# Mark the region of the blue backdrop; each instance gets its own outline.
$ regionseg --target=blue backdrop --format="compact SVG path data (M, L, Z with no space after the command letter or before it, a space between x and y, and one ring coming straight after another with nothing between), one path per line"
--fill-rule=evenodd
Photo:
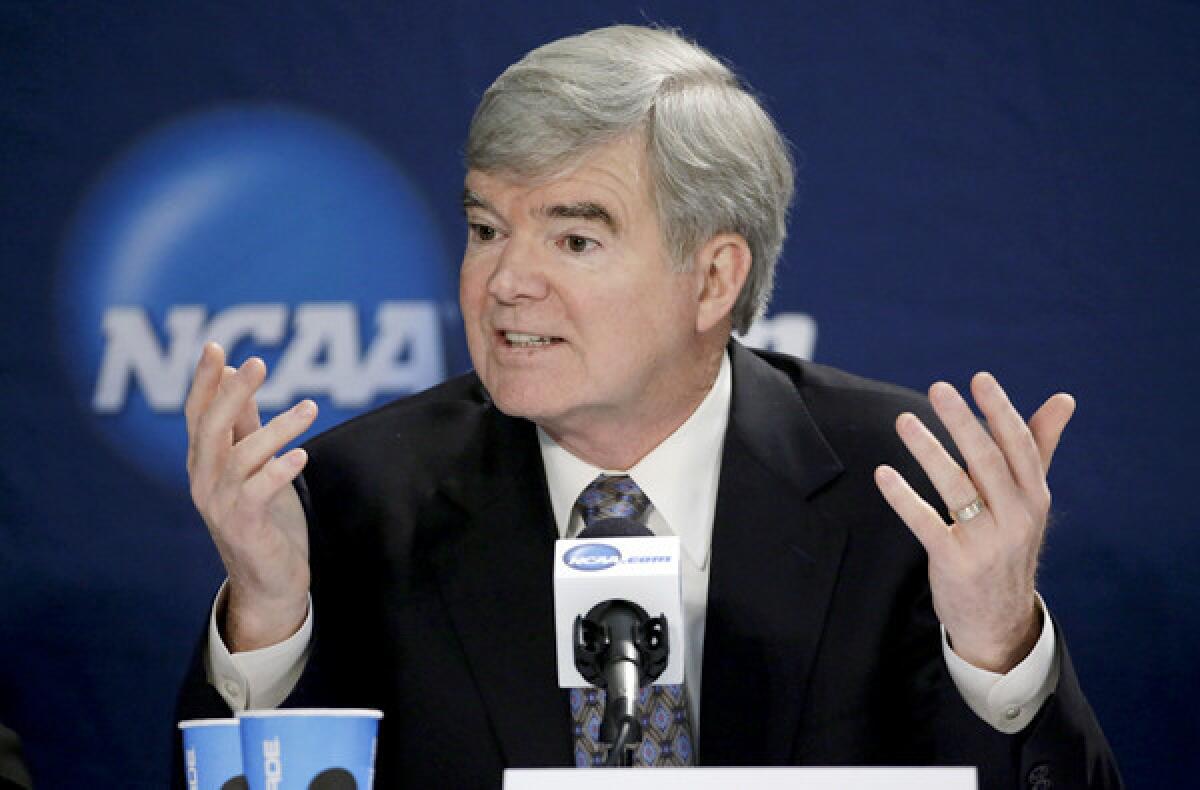
M963 386L975 369L994 371L1026 412L1058 388L1075 393L1080 405L1051 473L1057 511L1039 586L1065 629L1082 680L1132 786L1174 787L1199 770L1196 690L1200 652L1200 539L1189 496L1195 481L1197 333L1193 306L1200 295L1200 8L1183 2L831 3L544 3L126 2L112 4L6 2L0 9L0 323L0 720L22 733L40 787L160 787L166 784L174 692L221 575L214 549L185 492L181 400L200 338L214 334L273 363L269 406L312 394L332 421L467 367L453 285L462 236L460 145L476 99L503 67L540 42L605 23L648 20L680 27L732 63L763 98L796 149L801 182L766 341L805 353L825 363L920 388L941 377Z

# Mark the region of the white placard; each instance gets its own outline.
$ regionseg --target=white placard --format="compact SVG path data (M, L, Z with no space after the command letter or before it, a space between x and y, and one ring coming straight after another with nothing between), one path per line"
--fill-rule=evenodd
M610 790L615 787L625 790L767 790L977 790L976 768L972 767L893 768L889 767L851 768L825 767L785 767L739 768L706 767L700 768L609 769L509 769L504 772L503 790ZM623 771L622 777L613 777L611 771Z

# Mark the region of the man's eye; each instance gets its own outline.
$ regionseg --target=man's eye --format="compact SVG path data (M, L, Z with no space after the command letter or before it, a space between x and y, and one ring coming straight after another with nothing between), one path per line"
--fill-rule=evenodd
M569 252L576 253L583 253L592 249L597 243L593 240L586 237L571 234L565 237L563 241L563 245Z
M476 239L485 242L495 240L497 233L495 228L491 226L479 223L469 223L470 230Z

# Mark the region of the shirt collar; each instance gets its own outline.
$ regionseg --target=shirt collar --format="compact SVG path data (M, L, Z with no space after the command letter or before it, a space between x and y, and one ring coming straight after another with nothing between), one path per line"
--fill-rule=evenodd
M629 470L605 470L581 460L559 445L539 427L537 431L554 515L560 538L568 535L574 506L579 494L598 474L629 474L647 496L671 533L679 536L684 550L697 567L704 567L710 546L723 442L728 422L732 390L731 364L725 351L714 384L695 411L680 427Z

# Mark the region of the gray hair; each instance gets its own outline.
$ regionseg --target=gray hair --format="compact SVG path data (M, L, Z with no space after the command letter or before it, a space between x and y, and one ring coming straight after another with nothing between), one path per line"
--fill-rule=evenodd
M750 273L733 309L733 328L743 334L767 307L786 231L787 212L793 193L793 167L786 143L769 116L723 63L674 31L630 26L612 26L561 39L533 50L499 76L484 95L472 119L466 146L466 168L486 172L510 172L533 179L561 172L592 149L634 132L645 136L655 199L666 245L678 268L685 271L697 249L720 232L734 232L746 239L752 255Z

